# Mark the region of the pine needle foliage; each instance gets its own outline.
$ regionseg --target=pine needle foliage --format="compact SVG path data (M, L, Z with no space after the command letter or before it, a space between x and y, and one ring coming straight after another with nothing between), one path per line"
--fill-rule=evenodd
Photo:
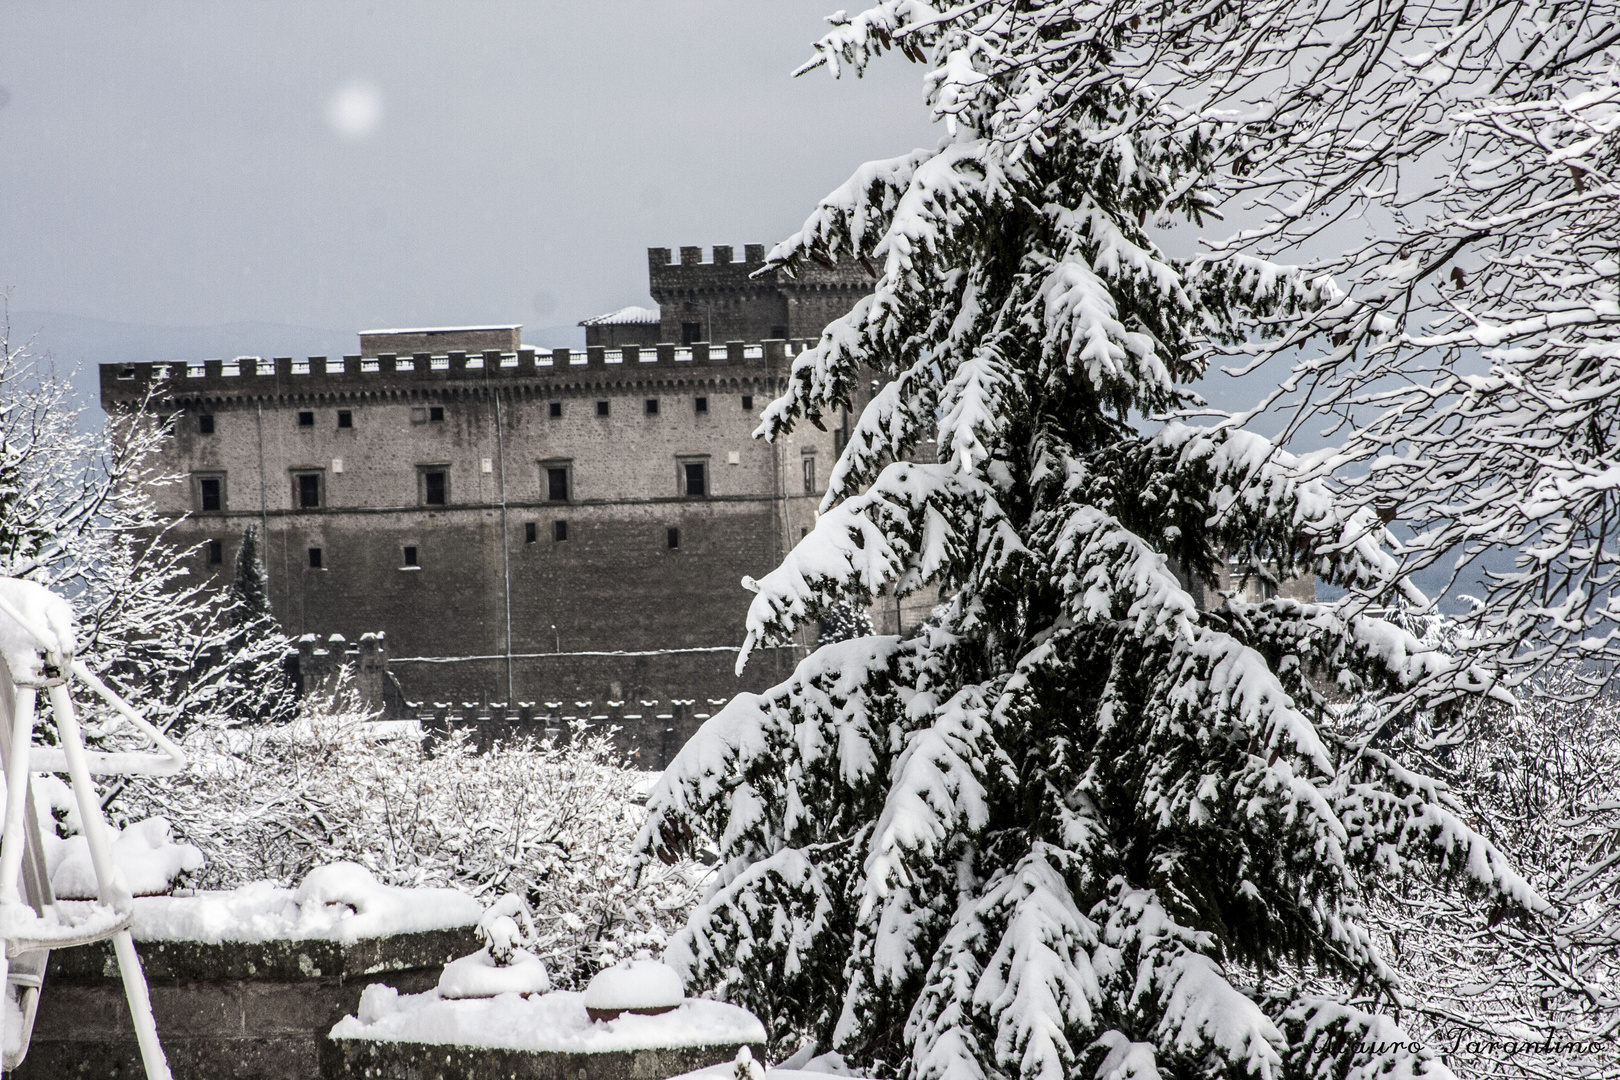
M865 165L767 258L772 269L854 260L874 274L874 291L796 360L787 390L763 415L765 439L857 402L874 369L882 378L837 464L815 529L755 589L742 656L846 605L936 584L948 599L908 637L863 636L821 647L780 687L735 699L685 747L652 794L641 850L668 859L707 840L720 849L720 874L668 954L696 986L755 1009L782 1050L806 1036L881 1074L919 1080L1199 1077L1446 1077L1450 1068L1398 1028L1399 973L1368 928L1366 901L1375 882L1418 878L1466 898L1479 917L1536 919L1547 907L1440 784L1390 754L1387 731L1362 738L1336 726L1333 694L1382 699L1395 726L1492 694L1495 676L1375 615L1370 604L1410 595L1376 514L1240 423L1180 423L1212 348L1276 335L1341 301L1333 282L1235 249L1195 260L1170 259L1154 226L1203 217L1291 153L1320 146L1405 77L1389 50L1461 11L1366 4L975 3L938 8L897 0L833 21L814 62L857 69L892 49L928 66L929 103L948 131L937 147ZM1203 611L1176 574L1211 584L1223 558L1241 575L1315 573L1352 593L1345 603L1226 599Z

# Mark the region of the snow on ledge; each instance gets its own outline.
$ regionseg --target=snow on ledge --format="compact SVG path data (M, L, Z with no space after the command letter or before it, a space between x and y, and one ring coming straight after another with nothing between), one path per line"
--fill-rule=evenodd
M362 993L357 1015L343 1017L330 1032L330 1038L457 1046L535 1052L594 1053L720 1045L761 1044L766 1039L762 1023L739 1006L701 999L688 999L672 1011L656 1015L625 1014L614 1020L594 1023L587 1016L582 993L561 991L526 997L511 992L491 998L446 1000L434 989L418 995L402 995L387 985L371 984Z
M283 940L331 940L349 946L363 939L475 926L484 910L477 900L456 890L439 888L401 888L378 883L366 869L354 863L339 863L311 870L297 890L278 887L272 882L255 882L232 891L201 891L189 896L136 897L132 933L136 941L183 941L216 944L227 942L256 943Z
M581 320L578 326L635 325L656 324L661 321L661 314L658 309L635 306L628 306L615 311Z

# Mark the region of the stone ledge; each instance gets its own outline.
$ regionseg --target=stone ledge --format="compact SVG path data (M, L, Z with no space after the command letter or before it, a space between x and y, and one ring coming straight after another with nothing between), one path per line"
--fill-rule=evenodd
M149 982L247 980L282 982L336 977L342 981L389 972L442 966L450 960L477 950L480 945L471 927L406 933L385 938L364 939L347 945L334 941L317 939L206 943L179 941L139 941L136 946ZM78 982L119 977L110 942L100 942L87 946L51 952L45 985L58 981Z
M557 1080L662 1080L701 1068L733 1061L741 1044L592 1053L558 1053L353 1039L328 1040L322 1046L322 1076L328 1080ZM763 1045L749 1044L756 1060L764 1060Z

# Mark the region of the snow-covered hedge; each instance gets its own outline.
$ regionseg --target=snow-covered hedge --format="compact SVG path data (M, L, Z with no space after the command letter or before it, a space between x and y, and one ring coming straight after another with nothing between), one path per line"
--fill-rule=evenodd
M181 777L133 783L118 796L112 811L123 820L166 817L179 837L201 848L207 862L183 882L204 889L232 888L259 879L294 885L310 868L342 859L360 863L389 885L458 886L489 902L506 891L522 894L535 911L539 953L560 987L580 986L598 968L642 949L660 950L696 898L703 868L695 863L636 867L630 848L645 813L637 800L647 775L622 768L605 733L581 733L565 746L526 743L475 754L462 738L427 744L414 724L374 722L350 693L315 701L293 725L193 731L186 742L193 766Z

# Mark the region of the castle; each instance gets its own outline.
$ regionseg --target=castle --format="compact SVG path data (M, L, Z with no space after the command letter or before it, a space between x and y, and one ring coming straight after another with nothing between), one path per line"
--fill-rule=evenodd
M102 404L107 411L143 408L174 422L160 468L189 482L156 490L177 541L198 546L196 571L226 587L245 528L260 529L273 609L288 633L305 636L306 665L332 641L383 632L389 669L410 709L528 707L533 714L670 701L694 711L780 680L812 641L763 653L740 680L732 672L749 598L739 579L769 571L812 524L851 418L831 417L824 432L807 425L774 444L751 438L760 410L785 387L792 359L871 287L860 268L761 274L763 246L749 244L740 263L722 246L704 263L700 248L649 249L650 291L660 305L587 320L585 350L528 348L517 325L365 331L357 354L100 366ZM890 630L921 617L890 602L874 611Z

